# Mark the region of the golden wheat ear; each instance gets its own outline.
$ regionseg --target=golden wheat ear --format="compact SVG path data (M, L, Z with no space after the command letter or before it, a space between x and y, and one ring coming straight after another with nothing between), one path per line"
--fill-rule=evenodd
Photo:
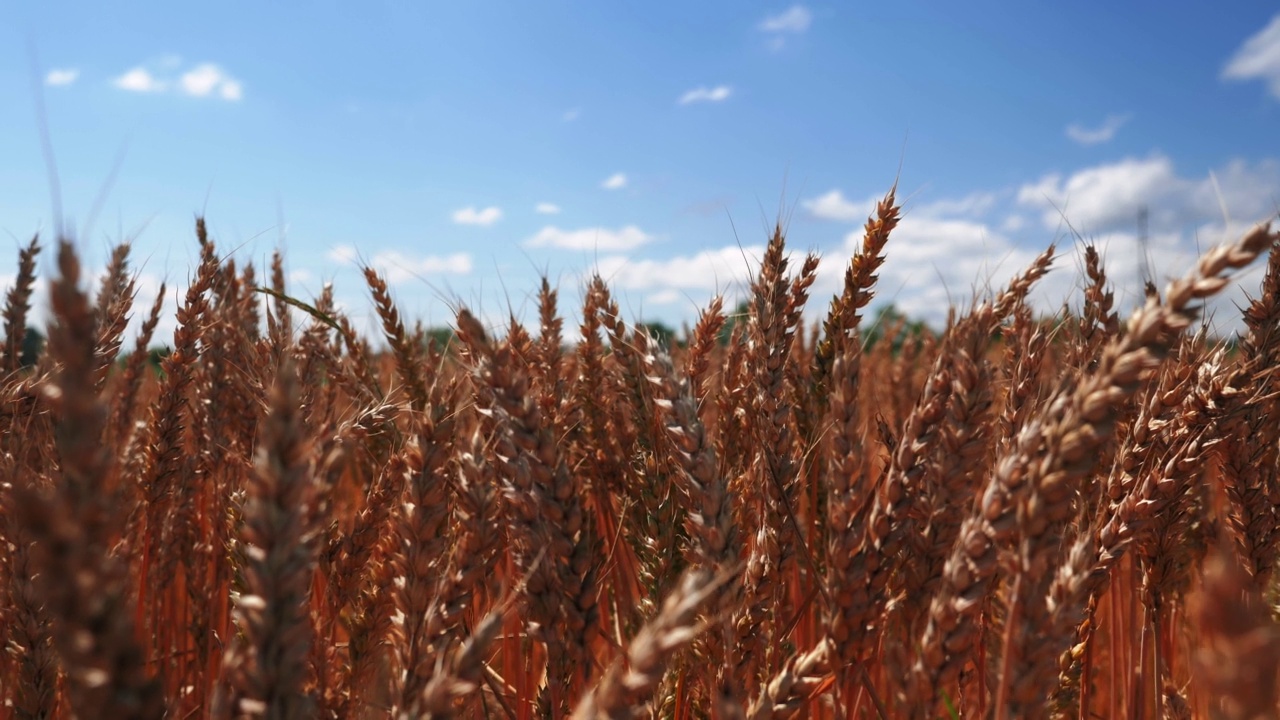
M0 357L0 377L7 378L21 367L23 359L23 346L28 333L27 320L31 307L30 303L36 279L36 259L41 249L37 236L32 239L28 245L19 251L18 270L17 276L6 296L4 311L4 338L3 353Z
M314 462L299 405L299 389L295 366L288 362L282 365L268 397L269 406L248 486L238 538L244 549L243 589L236 599L234 614L241 637L228 659L232 682L231 711L238 716L243 714L287 718L312 717L318 700L307 686L310 673L308 665L314 633L310 617L312 582L317 563L317 530L312 507L318 501Z
M598 682L578 703L572 716L574 720L614 720L618 718L636 718L648 716L645 708L661 681L673 656L695 639L705 629L698 619L700 609L718 590L718 586L728 578L705 569L694 569L686 572L671 592L664 598L659 613L646 624L629 644L624 654L613 661Z
M104 714L124 718L161 718L165 711L165 698L137 642L134 601L128 589L128 570L122 558L112 556L111 549L120 536L122 517L106 490L115 466L102 441L106 430L107 408L95 384L97 324L93 309L80 283L80 263L71 242L61 241L58 254L58 277L52 282L48 354L55 370L43 388L43 398L53 418L52 439L58 462L48 485L29 475L14 491L12 506L5 508L15 513L23 536L30 539L33 590L51 621L52 640L65 674L66 700L71 712L83 718ZM25 690L38 689L41 675L28 675Z

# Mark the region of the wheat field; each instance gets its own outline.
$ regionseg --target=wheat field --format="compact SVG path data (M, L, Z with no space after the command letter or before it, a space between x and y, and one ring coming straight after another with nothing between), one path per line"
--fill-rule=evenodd
M1264 224L1206 255L1127 318L1118 317L1099 253L1087 246L1081 312L1037 317L1026 296L1055 260L1052 246L993 297L953 310L943 331L912 333L901 321L873 329L863 320L900 213L892 190L877 206L836 298L810 300L819 258L789 256L781 229L773 233L741 314L714 300L678 342L667 343L624 321L608 285L597 276L584 286L577 343L568 343L557 290L543 280L536 326L488 327L459 307L447 345L401 317L382 276L364 270L383 336L363 338L326 293L300 300L286 287L283 257L260 271L222 258L199 220L200 263L179 306L173 338L152 337L164 307L136 308L128 245L118 247L99 287L88 287L72 243L24 246L5 305L0 414L0 717L7 718L931 718L1268 718L1280 715L1280 626L1274 605L1279 544L1280 234ZM1236 342L1203 332L1197 311L1254 260L1267 265ZM22 350L40 259L49 263L47 346L24 363ZM154 368L147 348L163 342L173 350ZM146 317L136 341L125 342L132 315ZM804 311L817 302L825 319L810 327Z

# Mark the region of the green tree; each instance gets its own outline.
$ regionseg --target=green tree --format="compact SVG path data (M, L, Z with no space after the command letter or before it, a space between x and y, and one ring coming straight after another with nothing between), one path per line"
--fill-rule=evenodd
M428 344L434 346L438 351L442 351L455 345L456 336L454 330L450 327L442 327L438 326L429 328L425 331L425 336Z
M669 326L659 321L651 321L647 322L640 322L637 327L646 331L650 337L655 339L663 346L669 348L676 344L676 331Z
M734 331L738 324L744 324L748 321L750 313L750 306L748 302L744 300L737 305L732 312L726 316L726 321L722 327L719 336L719 342L723 346L728 344Z
M31 367L36 364L43 350L45 343L45 336L38 329L28 326L25 332L21 349L20 362L22 367Z
M901 325L901 330L894 333L892 341L892 352L896 354L901 351L903 345L907 340L916 338L929 332L929 328L923 321L910 319L892 304L880 306L870 324L864 324L864 347L870 348L882 340L887 332L893 330Z
M171 347L163 346L152 346L148 352L148 363L156 372L160 372L163 361L172 353Z

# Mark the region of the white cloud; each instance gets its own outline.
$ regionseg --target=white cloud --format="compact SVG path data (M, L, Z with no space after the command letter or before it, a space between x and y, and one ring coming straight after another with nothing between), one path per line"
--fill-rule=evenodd
M1250 163L1241 159L1234 159L1193 184L1189 203L1196 212L1193 222L1222 222L1224 211L1230 223L1248 225L1266 218L1275 218L1280 211L1280 162L1273 158Z
M1061 216L1086 238L1108 251L1106 269L1116 291L1118 307L1125 314L1142 300L1136 227L1139 209L1149 211L1149 251L1152 276L1160 287L1189 270L1204 247L1236 239L1252 223L1275 214L1280 206L1280 160L1230 161L1199 177L1180 174L1168 158L1156 155L1087 167L1071 173L1045 175L1012 191L979 192L906 207L902 220L889 241L877 291L877 303L893 302L904 313L941 327L950 306L968 307L972 299L1004 288L1012 275L1021 272L1052 238L1043 231L1064 227ZM1079 246L1069 234L1060 240L1056 269L1039 283L1030 300L1039 313L1056 313L1066 302L1078 308L1081 294ZM1244 306L1244 288L1256 288L1261 270L1253 270L1207 307L1215 332L1229 332L1241 326L1237 306ZM873 198L859 203L834 190L801 203L814 216L860 224L872 210ZM839 290L844 265L861 244L862 228L851 228L842 246L825 258L811 296L817 299ZM654 276L643 288L651 297L672 285L661 274L679 272L678 267L646 267ZM815 318L823 309L814 305L809 311ZM1014 207L1004 209L1005 199L1013 199Z
M624 173L615 173L602 182L601 187L605 189L612 190L621 189L627 185L628 179Z
M310 282L315 279L314 274L310 271L306 269L297 269L289 271L287 278L290 284L305 284Z
M539 214L545 214L552 215L561 213L561 208L555 204L547 202L540 202L535 207L535 212Z
M331 262L335 264L347 265L353 263L359 259L360 255L358 250L354 247L350 245L338 245L330 249L326 254L327 259Z
M1077 230L1085 234L1134 229L1139 211L1147 209L1152 230L1182 229L1189 225L1221 220L1224 209L1231 221L1252 222L1273 214L1280 201L1280 161L1266 160L1250 163L1237 160L1197 179L1180 176L1167 156L1154 155L1145 159L1128 158L1117 162L1086 168L1066 177L1053 173L1020 188L1017 197L1018 204L1042 211L1041 221L1047 229L1060 226L1064 217Z
M995 211L1011 193L998 190L939 200L908 209L889 240L874 303L893 303L906 314L941 328L952 305L965 310L975 298L985 299L1005 288L1012 276L1023 271L1051 240L1041 229L1036 213ZM690 320L685 305L702 305L713 292L725 293L727 306L734 306L758 271L764 245L741 247L735 244L675 257L643 257L626 249L601 257L593 268L620 292L617 296L635 298L670 323ZM1214 172L1230 213L1239 220L1228 225L1214 219L1174 229L1159 229L1153 224L1148 245L1153 276L1159 286L1191 269L1200 249L1217 242L1235 239L1256 216L1243 210L1274 207L1280 194L1280 163L1269 161L1258 163L1232 162ZM1136 239L1131 224L1121 230L1109 229L1085 234L1104 254L1106 271L1116 293L1117 309L1126 315L1142 300ZM1082 295L1082 244L1062 237L1052 271L1033 290L1029 300L1039 314L1054 314L1066 304L1078 309ZM850 228L840 244L826 250L807 310L807 319L816 321L826 309L825 299L839 290L845 266L862 241L862 228ZM1256 290L1261 271L1256 266L1206 308L1216 333L1238 329L1245 288ZM1184 180L1185 188L1175 181L1174 201L1196 207L1212 208L1218 201L1201 198L1209 184ZM840 217L862 221L872 204L853 203L835 191L828 193L826 207L842 208ZM606 248L581 234L567 244L577 249ZM1163 175L1159 162L1148 162L1147 174L1158 178ZM1073 177L1043 183L1050 190L1071 184ZM798 266L798 253L792 251L793 269ZM1139 167L1130 176L1143 177Z
M183 74L180 80L180 86L183 92L189 95L197 97L205 97L215 93L224 100L235 101L242 99L243 93L241 82L227 74L218 65L211 63L204 63Z
M1151 218L1147 247L1152 277L1159 287L1189 271L1204 248L1238 238L1253 222L1274 215L1280 203L1280 160L1232 161L1199 179L1180 176L1168 159L1159 156L1089 167L1068 176L1050 175L1021 187L1015 202L1029 210L1044 212L1040 217L1027 213L994 213L1005 192L976 193L960 198L945 198L917 208L908 207L888 243L874 303L893 303L903 312L940 328L950 307L967 308L974 297L987 297L1005 287L1011 277L1025 269L1050 239L1041 228L1055 229L1060 226L1059 214L1050 203L1056 202L1072 225L1103 252L1107 275L1116 293L1117 309L1125 315L1142 301L1140 249L1135 226L1138 208L1148 206ZM1038 313L1055 313L1066 303L1078 310L1081 300L1082 244L1067 236L1060 239L1053 269L1034 289L1029 300ZM1257 263L1205 308L1214 332L1225 333L1238 329L1246 290L1256 294L1262 267ZM851 229L839 250L827 254L811 296L818 299L839 290L844 263L861 246L862 229ZM652 295L665 287L660 280L647 289ZM817 316L823 308L811 305L810 314Z
M384 276L388 283L395 284L421 278L426 275L468 275L473 269L472 257L466 253L456 253L445 256L430 255L423 257L412 257L396 250L376 252L368 264Z
M681 299L681 295L679 291L674 289L667 289L651 294L645 298L648 303L659 305L667 305L675 303Z
M74 83L78 78L80 73L79 69L73 68L56 68L51 70L46 74L45 83L50 86L65 86Z
M909 215L936 217L957 215L967 217L978 217L986 214L995 207L998 197L998 193L988 192L976 192L960 198L946 198L930 202L915 208L908 208Z
M943 326L952 307L962 312L970 308L973 301L988 299L1006 288L1011 277L1024 271L1052 240L1039 232L1019 232L1008 228L1008 217L999 229L989 223L965 217L929 217L908 211L889 238L885 252L887 260L880 270L873 305L892 304L907 316L922 319L937 329ZM1082 248L1068 239L1059 241L1050 272L1035 285L1027 300L1039 315L1058 312L1066 302L1078 307L1081 295L1083 259L1071 257ZM829 254L821 268L811 296L819 299L840 291L847 260L860 248L864 233L859 229L848 233L840 250ZM1118 310L1126 314L1142 293L1134 279L1136 256L1129 263L1107 263L1107 274L1117 293ZM1105 237L1093 236L1100 249L1132 247ZM1177 257L1169 253L1171 264L1180 274L1188 265L1177 265ZM810 305L811 314L821 313L826 308Z
M950 215L938 212L947 206L962 210L967 204L964 198L937 202L929 213L908 211L889 239L874 302L895 304L900 311L940 328L950 307L967 308L974 297L984 298L1003 289L1014 274L1022 272L1050 240L1017 215L1004 216L994 225L959 213ZM1153 225L1148 244L1152 276L1159 287L1190 269L1203 248L1237 238L1258 215L1252 214L1225 225L1219 220L1161 230ZM1085 232L1085 237L1103 251L1108 278L1116 292L1117 307L1124 315L1142 301L1137 234L1131 217L1123 230L1109 229ZM1039 313L1054 313L1066 303L1078 309L1081 299L1082 244L1067 238L1058 241L1058 256L1051 271L1031 293L1030 301ZM1207 306L1215 332L1228 332L1239 327L1245 288L1256 288L1260 271L1257 267ZM849 231L840 250L825 258L811 296L817 298L839 290L845 261L861 246L862 230ZM1218 170L1218 183L1224 195L1236 194L1268 171L1239 162ZM1264 207L1266 203L1255 194L1227 202L1229 208ZM1176 201L1199 205L1200 183L1189 183L1190 189L1179 194ZM1271 186L1280 197L1280 171ZM821 312L822 308L810 307L811 314Z
M722 85L711 88L701 86L690 90L684 93L678 100L678 104L685 105L702 102L711 102L716 103L721 102L729 98L732 93L732 87L725 85Z
M871 200L860 202L855 202L845 198L841 190L834 189L816 198L801 201L801 205L814 216L822 219L849 222L865 220L874 207L875 201Z
M1058 174L1050 174L1033 183L1023 185L1018 192L1018 203L1043 210L1042 223L1050 228L1062 225L1063 215L1077 229L1086 233L1132 226L1140 209L1164 201L1168 196L1183 193L1185 182L1176 175L1171 160L1159 155L1145 159L1128 158L1114 163L1087 168L1065 178Z
M1002 230L1006 232L1016 232L1023 229L1027 223L1025 216L1014 214L1006 217L1001 226Z
M227 101L240 101L243 97L243 85L239 80L230 76L215 63L203 63L181 74L175 84L163 77L157 77L147 66L136 66L113 80L113 84L120 89L135 92L165 92L172 88L187 95L195 97L217 97ZM181 64L180 57L169 55L150 65L161 68L165 76L176 71Z
M660 298L665 291L677 290L719 291L734 285L745 285L757 270L765 249L763 245L741 247L735 245L715 249L705 250L691 256L680 256L664 259L629 258L624 256L610 256L599 259L598 271L603 278L620 288L630 290L652 290Z
M1272 96L1280 100L1280 13L1272 18L1268 25L1245 41L1228 62L1221 73L1224 79L1240 81L1247 80L1261 80L1266 83Z
M1225 225L1219 222L1199 226L1189 231L1153 232L1148 235L1147 244L1148 269L1155 284L1163 291L1170 280L1184 275L1193 268L1202 252L1217 244L1237 241L1248 228L1246 224ZM1092 239L1102 254L1105 271L1116 292L1116 305L1124 317L1142 302L1141 267L1138 236L1135 232L1110 232ZM1225 334L1240 330L1244 326L1240 309L1248 305L1247 295L1257 297L1265 265L1265 259L1234 275L1233 280L1221 294L1209 300L1202 315L1214 333ZM1059 301L1069 297L1072 308L1080 307L1082 281L1079 276L1084 264L1082 247L1079 243L1060 244L1060 250L1065 256L1057 264L1062 274L1053 285Z
M168 85L154 77L146 68L139 66L132 69L113 80L113 84L120 89L132 92L148 93L153 92L161 92L167 89Z
M1114 114L1108 116L1101 126L1092 129L1086 128L1078 124L1070 124L1065 131L1068 138L1083 146L1089 146L1108 142L1112 140L1116 134L1132 117L1128 114Z
M908 266L913 267L922 264L930 264L942 259L949 268L955 265L952 258L967 258L977 261L976 268L983 264L982 257L989 255L991 250L1006 250L1011 247L1011 242L1006 236L990 229L986 224L968 219L920 217L908 214L902 220L891 236L891 254ZM863 229L857 229L846 235L845 250L855 251L860 248L863 237Z
M767 17L759 23L758 29L768 36L768 48L775 52L782 50L785 46L789 36L804 34L812 23L812 14L804 5L795 5L779 14Z
M804 5L795 5L777 15L766 17L758 26L761 31L768 33L788 33L799 34L804 32L810 27L812 20L812 14Z
M562 121L567 122L571 122L577 120L581 116L581 112L580 108L573 108L566 111L562 116Z
M474 207L468 206L455 211L452 215L453 223L464 225L491 226L502 218L503 214L500 208L493 206L478 210Z
M602 227L587 228L576 230L564 230L554 226L545 227L524 242L525 247L536 248L548 247L561 249L619 251L628 250L653 242L654 237L632 224L615 230Z
M872 214L880 196L857 201L846 198L841 190L834 189L824 194L801 202L801 206L815 217L827 220L862 223ZM986 215L995 205L1000 196L993 192L976 192L959 198L947 198L936 200L916 206L906 206L906 213L918 217L960 216L977 217Z

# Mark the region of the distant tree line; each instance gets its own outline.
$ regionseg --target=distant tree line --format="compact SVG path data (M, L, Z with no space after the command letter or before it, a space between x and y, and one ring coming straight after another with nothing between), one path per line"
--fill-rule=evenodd
M922 321L909 319L892 305L885 305L877 311L873 321L866 325L865 344L869 346L879 341L887 329L892 329L903 323L902 330L894 334L894 352L898 351L906 340L917 336L930 330ZM33 367L44 349L45 334L35 327L27 327L22 347L21 363L23 367ZM683 337L672 327L660 321L645 321L636 324L665 346L684 346L689 338ZM424 330L425 341L440 351L450 347L455 343L455 330L446 326L435 326ZM744 300L729 314L719 336L721 345L727 345L737 324L747 321L750 306ZM148 350L148 363L157 370L171 351L170 347L157 345Z
M907 317L893 305L880 306L870 322L864 321L864 345L868 347L880 341L887 331L894 331L893 349L896 353L906 341L932 331L925 322ZM687 328L683 335L671 326L661 321L652 320L637 322L636 327L644 330L665 347L684 347L689 340ZM738 325L747 322L750 314L750 307L747 301L742 301L727 316L718 336L721 346L727 346ZM427 336L441 349L454 339L453 329L446 327L433 327L426 331Z

